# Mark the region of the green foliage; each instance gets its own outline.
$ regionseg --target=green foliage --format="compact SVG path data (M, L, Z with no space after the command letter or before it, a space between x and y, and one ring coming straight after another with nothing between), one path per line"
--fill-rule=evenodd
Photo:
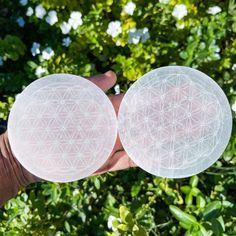
M6 120L15 97L23 88L38 77L52 73L71 73L86 76L97 74L112 69L116 72L121 91L125 92L133 82L145 73L155 68L172 64L191 66L204 72L214 79L224 90L231 104L236 102L236 4L234 0L225 1L171 0L166 4L155 1L134 0L136 7L133 16L124 13L124 6L128 1L98 0L32 0L24 7L17 1L0 0L0 58L4 62L0 67L0 120ZM86 179L66 184L49 183L45 182L31 185L23 190L0 210L0 235L108 235L112 236L125 235L143 236L148 235L190 235L217 236L236 235L236 208L235 204L236 178L236 137L234 128L230 142L221 159L209 169L197 176L178 180L166 179L149 175L138 168ZM71 11L81 11L83 23L77 30L71 30L67 36L61 33L60 24L69 19ZM41 3L47 11L57 10L58 22L51 26L46 21L35 17L35 7ZM134 27L140 29L147 27L150 35L149 39L133 44L129 42L129 30ZM113 38L106 32L109 22L116 20L121 21L122 33ZM174 5L184 3L189 13L183 19L179 20L172 16ZM55 54L48 60L43 59L42 52L46 47L51 47ZM40 53L33 57L31 50L33 42L40 43ZM207 13L207 9L216 5L221 8L221 12L213 15ZM68 48L62 45L62 39L69 35L72 41ZM19 27L15 21L20 15L25 19L25 27ZM27 7L32 7L34 11L33 16L26 16ZM110 216L116 217L112 221L112 227L108 228L108 220ZM46 69L41 75L36 75L39 67ZM176 28L176 23L185 25L183 29Z

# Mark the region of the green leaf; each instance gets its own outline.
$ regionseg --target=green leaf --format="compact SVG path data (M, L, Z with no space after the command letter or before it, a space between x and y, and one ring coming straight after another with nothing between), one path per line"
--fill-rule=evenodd
M69 223L66 221L64 222L66 223L64 223L66 231L70 233L71 232Z
M200 226L200 230L201 234L199 235L204 236L208 236L208 234L205 228L201 225Z
M180 191L184 193L184 194L188 194L190 192L191 188L190 187L186 185L187 186L182 186L180 189Z
M225 231L225 227L224 220L222 216L219 216L217 219L220 224L221 224L223 231Z
M204 198L201 196L199 194L196 198L196 202L198 207L201 208L203 208L205 206L206 202Z
M236 23L235 21L232 25L232 29L235 34L236 32Z
M97 176L94 181L94 186L95 184L96 189L100 189L100 181Z
M220 222L216 219L212 219L212 230L215 236L221 236L223 235L223 231L224 231L222 227Z
M171 212L173 215L178 221L183 223L187 225L187 224L190 225L197 225L197 219L193 216L184 212L180 209L177 207L173 205L170 205L169 207Z
M190 224L186 224L182 222L179 222L180 226L185 229L189 229L193 226Z
M196 176L192 176L190 179L189 183L192 187L196 187L198 184L199 179L198 176L194 175Z
M198 189L199 188L194 187L191 189L191 191L192 195L196 197L202 192Z
M217 216L219 214L221 207L221 202L219 201L215 201L208 203L203 213L203 216L204 220L208 220L213 218Z
M117 230L118 229L122 231L128 231L129 230L129 226L125 224L120 224L117 226Z
M185 51L181 51L183 52L180 52L179 56L183 59L186 60L188 57L188 53Z
M133 217L131 213L128 208L124 207L126 206L121 206L119 210L120 212L120 217L122 221L122 222L126 223L130 225L133 225Z
M139 225L140 226L134 225L133 229L132 230L132 235L135 236L147 236L148 235L146 231L143 227Z
M190 191L190 193L186 195L185 200L185 202L187 206L191 205L193 201L193 197L191 193Z
M133 197L137 196L141 189L141 185L140 182L134 182L136 183L132 186L131 191L131 196Z

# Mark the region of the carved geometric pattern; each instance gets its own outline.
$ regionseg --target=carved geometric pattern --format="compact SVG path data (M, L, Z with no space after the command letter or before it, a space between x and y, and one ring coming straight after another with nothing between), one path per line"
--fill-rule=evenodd
M26 88L17 98L10 113L8 125L9 139L13 152L18 160L27 170L43 179L58 182L66 182L81 179L91 174L99 168L106 161L112 150L117 136L117 122L115 112L111 103L102 90L89 81L79 76L64 74L50 75L35 81Z
M230 138L232 123L231 111L226 97L221 89L211 78L199 71L190 68L177 66L169 66L154 70L146 74L131 86L125 96L120 107L118 119L119 123L119 133L123 147L136 164L148 172L158 176L174 178L191 176L200 172L207 168L217 160L223 152Z

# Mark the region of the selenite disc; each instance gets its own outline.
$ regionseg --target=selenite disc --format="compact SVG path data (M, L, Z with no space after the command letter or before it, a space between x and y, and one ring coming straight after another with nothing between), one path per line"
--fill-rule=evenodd
M101 167L111 153L115 143L117 135L117 121L114 109L109 99L101 89L88 80L78 76L66 74L54 74L42 78L35 81L26 87L22 93L18 95L10 113L8 125L9 140L13 153L22 165L31 173L43 179L58 182L67 182L77 180L88 176Z
M225 95L219 86L209 77L205 74L197 70L191 68L179 66L168 66L153 70L143 76L133 84L124 97L119 112L118 119L119 135L124 148L133 161L143 169L152 174L163 177L178 178L191 176L204 170L210 166L220 157L227 145L230 138L232 125L232 116L229 104Z

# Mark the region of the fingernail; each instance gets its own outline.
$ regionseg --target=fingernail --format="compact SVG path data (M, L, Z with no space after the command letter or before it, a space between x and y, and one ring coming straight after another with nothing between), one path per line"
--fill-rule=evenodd
M111 70L108 71L103 74L108 75L114 75L115 73Z

